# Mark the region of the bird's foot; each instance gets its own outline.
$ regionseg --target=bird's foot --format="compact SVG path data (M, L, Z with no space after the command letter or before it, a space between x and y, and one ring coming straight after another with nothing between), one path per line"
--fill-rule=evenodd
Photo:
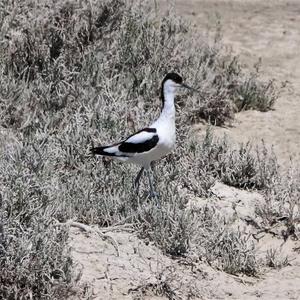
M135 182L132 187L132 188L135 194L136 193L138 196L139 192L139 184L135 184Z
M159 193L155 192L156 191L151 191L149 195L150 198L159 198Z

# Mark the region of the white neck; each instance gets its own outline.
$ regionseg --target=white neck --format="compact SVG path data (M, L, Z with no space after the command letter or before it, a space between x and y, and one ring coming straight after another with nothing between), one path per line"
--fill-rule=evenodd
M174 103L175 93L175 88L173 84L170 80L167 80L164 85L163 88L164 103L160 118L174 119L175 121L175 107Z

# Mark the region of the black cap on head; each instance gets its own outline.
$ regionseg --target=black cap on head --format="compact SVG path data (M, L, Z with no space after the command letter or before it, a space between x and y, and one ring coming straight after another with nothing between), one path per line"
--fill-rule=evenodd
M161 89L161 98L164 105L165 98L164 100L164 93L163 88L164 90L164 84L167 80L171 80L178 84L182 84L183 80L181 76L178 74L174 72L169 72L171 73L168 73L165 77L162 82Z
M163 81L163 83L168 80L171 80L178 84L181 84L183 81L182 77L178 74L173 72L169 73L165 76L165 77Z

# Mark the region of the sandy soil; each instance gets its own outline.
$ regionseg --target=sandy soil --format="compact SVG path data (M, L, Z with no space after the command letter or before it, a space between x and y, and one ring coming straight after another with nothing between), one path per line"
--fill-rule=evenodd
M198 266L196 270L162 255L160 251L152 245L147 245L136 237L134 233L122 230L118 232L108 232L118 244L119 256L111 243L93 235L88 236L76 229L72 229L70 241L73 257L82 273L81 284L88 283L90 287L87 293L92 299L169 299L165 296L154 296L153 290L159 291L166 282L175 293L173 299L187 299L192 296L196 299L300 299L300 255L294 251L300 244L289 240L285 243L268 235L261 239L258 245L259 250L264 256L268 247L280 248L283 255L289 254L291 265L280 270L268 270L259 278L234 277L212 269L204 265ZM178 14L188 18L201 30L213 27L218 15L222 24L224 40L250 69L261 57L263 78L275 78L278 82L287 81L287 87L282 93L273 111L262 113L254 111L238 113L232 128L219 128L220 133L224 131L238 141L252 140L256 142L264 139L268 145L274 145L274 149L282 165L286 165L292 156L295 162L300 162L300 104L300 1L277 0L175 0L175 9ZM219 185L214 186L214 192L220 201L210 202L226 214L230 213L234 203L240 217L251 214L255 201L259 201L261 195ZM162 10L166 5L166 1L157 1ZM81 295L79 299L88 298ZM201 131L204 125L199 125Z

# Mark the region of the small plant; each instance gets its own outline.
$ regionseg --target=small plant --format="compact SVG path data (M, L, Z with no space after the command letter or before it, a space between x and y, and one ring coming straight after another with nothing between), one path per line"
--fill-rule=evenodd
M213 266L231 274L245 274L249 276L255 276L258 271L258 262L256 258L256 253L252 237L241 232L240 228L235 228L230 225L225 223L221 216L220 216L212 209L206 207L198 211L201 221L196 225L200 226L197 229L192 242L195 248L192 248L194 253L198 254L200 260L208 263Z
M140 229L139 230L140 236L144 238L148 238L153 241L165 253L174 257L185 256L189 250L190 246L190 240L193 234L193 213L185 210L180 197L170 195L171 191L167 191L169 198L164 192L161 196L164 201L169 200L167 203L163 203L161 208L154 206L147 208L141 210L138 216L137 224Z
M234 113L232 103L229 97L228 92L224 89L219 91L218 88L212 88L209 93L203 93L202 95L198 96L200 100L199 99L198 107L191 112L190 120L195 123L202 119L206 120L211 124L217 126L221 126L233 120L234 118Z
M155 275L155 279L148 283L142 282L138 287L134 289L130 289L129 292L135 300L142 299L150 297L154 295L160 297L165 297L166 299L179 300L185 297L188 299L193 299L201 296L201 292L200 292L198 287L194 283L196 278L192 277L185 280L187 284L183 286L181 277L178 273L178 269L174 266L170 266L159 271Z
M273 268L280 269L289 265L290 265L290 261L287 255L283 257L278 249L270 248L272 249L267 250L266 259L266 264L268 267Z
M284 239L285 241L289 238L295 239L299 239L300 235L299 229L300 219L299 209L300 205L299 172L291 167L285 177L280 177L274 184L264 191L265 197L264 196L265 201L256 206L256 213L261 219L261 227ZM279 231L275 229L280 225L281 230Z
M263 112L270 111L268 110L272 109L278 97L278 92L275 87L274 81L270 81L266 83L257 80L258 75L257 73L250 76L251 77L246 77L243 82L239 83L233 92L233 101L236 107L236 111L253 110L257 110Z
M72 265L72 261L66 250L66 245L67 233L62 231L58 232L52 228L43 228L43 225L29 228L24 230L19 222L12 222L12 220L4 220L1 233L0 248L1 283L0 294L1 299L13 299L17 298L21 295L25 298L30 298L30 295L35 295L41 299L57 299L66 297L73 282L71 271Z
M242 144L238 145L234 144L230 144L228 137L219 138L215 138L210 127L200 145L192 141L192 150L196 153L197 160L195 167L203 170L204 169L215 178L231 186L247 189L257 189L261 190L266 189L274 184L278 179L279 174L277 161L274 153L268 150L263 142L254 149L250 143Z

